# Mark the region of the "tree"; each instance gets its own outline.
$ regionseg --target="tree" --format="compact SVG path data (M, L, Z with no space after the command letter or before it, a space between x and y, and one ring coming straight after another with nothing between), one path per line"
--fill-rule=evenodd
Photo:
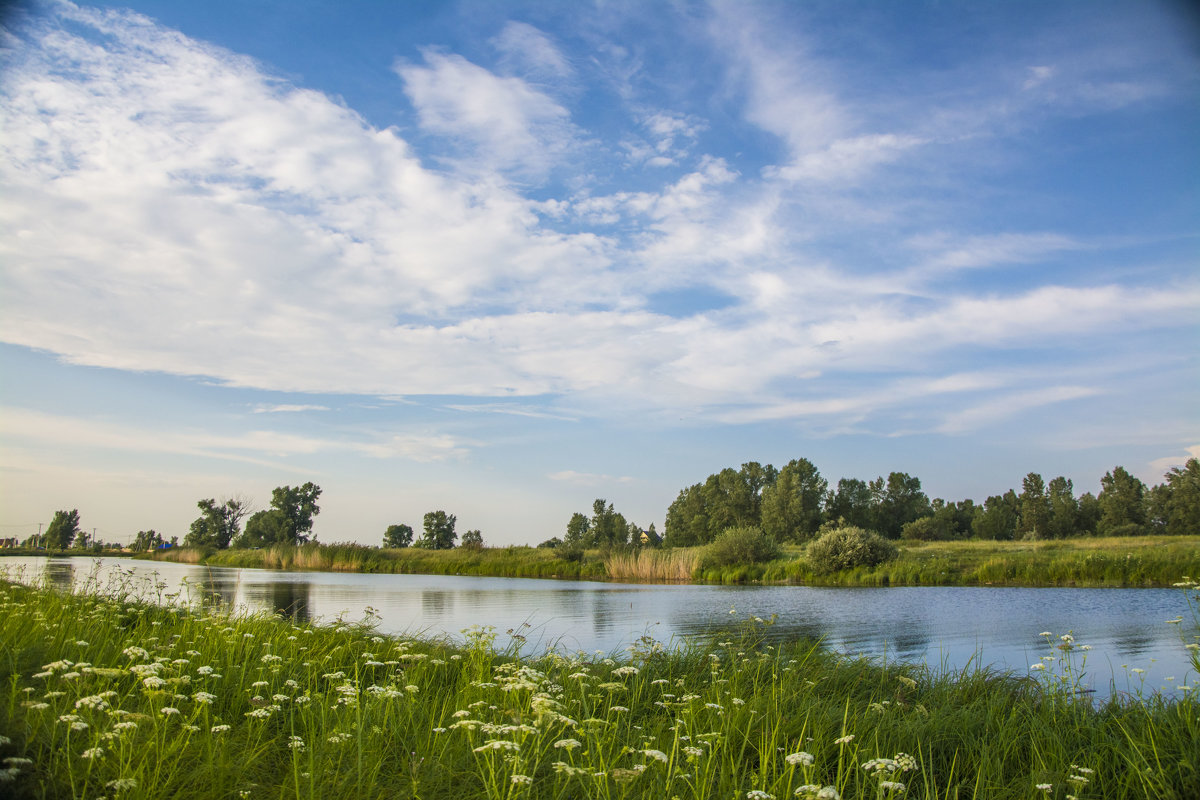
M898 472L891 472L885 482L881 476L869 484L874 503L874 529L886 537L894 539L899 537L905 524L930 513L930 505L928 497L922 492L919 478Z
M585 515L576 511L572 516L568 523L563 543L566 547L581 548L593 546L594 542L591 533L591 520Z
M1117 466L1100 480L1102 488L1098 498L1101 515L1097 527L1098 534L1106 536L1115 535L1140 535L1146 532L1146 517L1144 501L1145 487L1141 481L1128 472L1123 467Z
M481 533L477 528L464 532L461 538L460 547L467 549L480 550L484 545Z
M247 520L244 532L238 540L238 546L245 547L268 546L278 544L296 545L309 541L308 533L312 530L314 517L321 511L316 502L322 492L321 488L310 481L299 487L283 486L272 490L272 509L257 512Z
M590 522L591 538L595 546L605 548L623 545L627 543L629 534L628 525L624 517L615 511L612 504L598 497L593 504L593 515Z
M1019 500L1015 492L1011 489L1003 495L988 497L972 524L972 530L975 536L982 539L999 540L1010 540L1015 537L1019 518Z
M164 543L162 536L152 529L151 530L139 531L136 536L131 548L134 552L139 552L156 549Z
M297 487L285 486L274 489L272 495L272 505L283 517L289 543L303 543L308 541L308 533L313 529L313 519L320 511L316 502L322 492L320 487L311 482L307 482L303 486Z
M1062 475L1051 480L1048 487L1048 500L1050 508L1048 522L1048 535L1052 538L1063 538L1079 534L1079 505L1073 493L1073 482Z
M79 513L76 508L68 512L64 510L56 511L54 516L43 537L44 546L48 549L64 550L70 547L79 531Z
M843 520L845 525L869 528L874 524L873 515L873 500L870 486L860 479L844 478L838 481L836 492L830 494L826 502L827 519L835 521Z
M708 541L708 517L703 484L695 484L682 490L667 510L664 531L664 544L670 547L685 547L703 544Z
M239 535L241 521L248 511L246 502L238 499L226 499L219 504L212 498L199 500L197 505L203 514L191 524L190 529L184 540L185 546L200 547L210 546L220 549L228 548L234 539Z
M813 536L822 524L822 505L828 484L814 464L806 459L792 460L780 470L773 484L763 490L761 500L762 531L781 542L791 541L798 542L805 541Z
M404 524L394 524L388 526L383 537L383 547L388 548L405 548L410 546L413 542L414 532L410 525Z
M757 462L746 462L737 470L727 468L709 476L703 484L696 484L681 491L678 497L668 510L663 543L669 546L691 546L708 543L729 527L744 526L757 526L761 524L761 494L777 480L777 470L771 465L762 465Z
M1166 532L1172 535L1200 535L1200 460L1191 457L1182 468L1175 467L1168 471L1165 476L1163 505L1165 510L1165 524Z
M421 542L423 548L436 550L453 548L457 535L455 531L456 517L441 510L425 513L423 520L423 536Z
M1049 521L1051 513L1051 505L1043 479L1038 473L1030 472L1023 480L1019 503L1020 514L1017 532L1026 538L1039 539L1049 537Z

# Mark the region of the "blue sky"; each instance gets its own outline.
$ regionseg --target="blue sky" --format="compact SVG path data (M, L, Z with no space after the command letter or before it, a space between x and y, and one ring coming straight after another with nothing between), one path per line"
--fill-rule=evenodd
M809 457L831 481L903 471L920 477L931 496L980 499L1018 485L1027 471L1073 478L1077 491L1096 491L1103 472L1120 463L1150 483L1200 449L1199 374L1200 28L1182 3L320 2L217 0L211 2L31 3L6 16L0 80L0 535L28 535L60 508L80 508L83 526L116 541L147 528L182 536L203 497L243 496L261 509L274 486L314 481L325 489L316 531L321 540L378 543L385 526L444 508L491 544L532 543L561 534L570 515L604 496L634 522L659 525L678 490L726 466Z

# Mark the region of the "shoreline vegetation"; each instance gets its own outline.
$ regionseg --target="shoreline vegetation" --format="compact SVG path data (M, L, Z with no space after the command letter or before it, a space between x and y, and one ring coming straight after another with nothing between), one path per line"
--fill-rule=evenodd
M1170 587L1183 575L1200 575L1200 541L1196 537L1142 536L1019 542L971 541L898 543L899 557L872 567L861 566L826 574L814 572L802 546L783 546L781 557L764 563L706 565L706 547L583 551L576 559L563 559L551 548L520 547L438 550L376 548L353 544L277 546L255 550L206 551L186 548L155 552L154 559L220 566L348 572L546 578L653 583L763 584L859 587L912 586L985 586Z
M644 636L623 656L557 652L519 660L491 628L467 630L465 642L375 635L371 619L323 626L221 608L167 605L148 581L137 587L127 575L105 586L92 585L74 593L0 580L0 793L15 798L394 798L691 798L856 800L860 798L1184 798L1200 783L1200 719L1194 690L1170 698L1135 687L1099 703L1079 691L1089 649L1065 632L1043 632L1045 654L1025 676L972 666L957 672L843 656L808 640L772 646L761 635L770 622L752 617L729 639L671 650ZM1197 583L1186 584L1193 617L1179 631L1197 672Z
M1200 538L1187 536L1141 536L1080 538L1029 542L965 541L935 542L898 542L898 557L875 566L863 566L825 574L814 573L803 546L784 546L780 558L756 564L707 565L705 547L579 551L574 558L563 558L557 549L529 547L426 549L412 548L378 548L355 544L278 545L257 549L173 548L136 556L174 562L232 567L369 573L430 574L661 583L761 584L862 587L925 586L1169 587L1182 575L1200 575ZM12 555L46 555L45 551L8 550Z

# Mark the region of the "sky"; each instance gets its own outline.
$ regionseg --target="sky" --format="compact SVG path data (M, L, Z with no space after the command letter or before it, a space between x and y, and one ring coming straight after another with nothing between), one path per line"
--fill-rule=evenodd
M1027 472L1072 478L1076 492L1097 491L1103 473L1120 464L1152 485L1200 449L1200 21L1185 2L560 2L257 0L4 3L0 83L0 536L28 536L60 509L79 508L82 527L107 541L128 541L143 528L183 538L202 498L239 497L265 509L273 487L315 481L323 490L315 531L320 541L378 544L385 528L442 508L493 545L533 544L563 533L570 516L603 497L635 524L661 526L678 491L725 467L809 458L829 481L909 472L932 497L979 500L1018 487Z

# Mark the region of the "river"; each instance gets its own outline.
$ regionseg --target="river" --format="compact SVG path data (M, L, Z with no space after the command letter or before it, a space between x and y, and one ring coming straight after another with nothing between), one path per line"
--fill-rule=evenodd
M1085 682L1100 696L1137 689L1175 694L1183 683L1198 684L1180 635L1192 642L1197 631L1183 592L1173 589L1104 589L964 587L849 588L757 586L652 585L549 580L413 575L378 575L226 568L116 559L11 557L0 559L0 569L27 582L43 578L63 588L108 581L119 570L156 584L155 594L167 599L196 601L215 596L227 604L253 611L276 611L315 622L361 621L371 608L380 633L461 637L461 631L475 625L495 627L498 647L514 645L531 654L553 647L567 651L601 651L620 657L622 651L645 636L670 645L697 636L720 635L755 617L775 621L765 629L774 640L813 636L837 651L923 663L940 670L986 665L1023 674L1052 648L1039 633L1073 634L1077 645L1088 645Z

